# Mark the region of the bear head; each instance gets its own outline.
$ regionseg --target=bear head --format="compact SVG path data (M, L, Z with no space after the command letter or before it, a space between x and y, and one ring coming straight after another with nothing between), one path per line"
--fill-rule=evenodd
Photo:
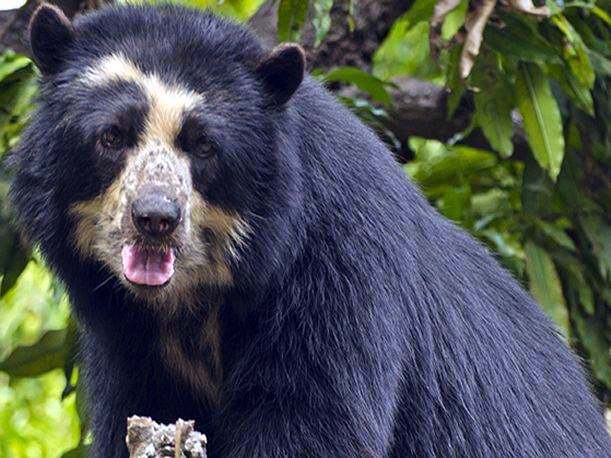
M236 283L236 276L253 278L264 274L265 266L279 257L257 247L282 245L282 232L273 221L295 197L294 159L288 157L290 138L284 123L294 95L304 78L304 53L298 45L286 44L266 52L247 29L207 13L167 6L107 8L70 22L58 8L44 4L35 13L29 26L33 56L42 75L39 105L16 153L17 174L13 194L27 235L40 245L51 264L62 269L59 250L73 252L80 263L90 264L135 296L149 302L189 301L186 297L201 286L228 287ZM59 235L67 241L63 246L56 241ZM64 231L52 239L48 232ZM248 257L258 256L257 262L248 263Z

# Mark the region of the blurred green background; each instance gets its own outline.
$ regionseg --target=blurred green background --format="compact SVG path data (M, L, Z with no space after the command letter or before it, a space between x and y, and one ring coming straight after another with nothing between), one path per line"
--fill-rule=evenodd
M546 5L509 1L495 6L494 0L418 0L405 2L404 12L393 18L365 68L352 67L342 62L312 68L312 72L386 140L409 175L420 184L429 199L443 214L483 241L534 296L583 359L597 396L608 408L611 390L611 131L611 99L608 91L611 80L611 0L561 2L547 1ZM11 172L0 162L0 323L0 457L85 457L88 441L86 413L82 404L78 380L76 328L71 320L68 301L61 286L45 268L36 251L24 245L9 223L12 214L6 198ZM311 30L314 53L343 23L356 34L368 10L355 0L281 0L272 5L278 12L274 33L282 41L303 39L302 29ZM9 155L31 111L36 90L36 70L28 58L6 49L0 57L0 160ZM446 90L444 121L467 119L449 138L413 134L401 121L398 95L411 77ZM196 8L209 8L243 22L261 6L262 0L187 0L179 2ZM483 34L473 32L476 21L486 24Z

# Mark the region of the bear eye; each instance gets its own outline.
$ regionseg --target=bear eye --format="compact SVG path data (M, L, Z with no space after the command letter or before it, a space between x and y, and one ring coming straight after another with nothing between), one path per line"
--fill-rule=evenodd
M206 136L200 136L196 141L187 142L184 146L184 150L188 153L192 154L200 158L208 158L213 155L217 151L217 147L214 141L210 139Z
M215 147L214 143L210 140L206 138L205 138L200 139L200 140L198 148L196 150L196 154L199 156L204 157L208 157L214 152L215 148Z
M102 147L106 149L119 149L125 145L125 138L123 132L116 126L111 126L102 132L99 137L99 142Z

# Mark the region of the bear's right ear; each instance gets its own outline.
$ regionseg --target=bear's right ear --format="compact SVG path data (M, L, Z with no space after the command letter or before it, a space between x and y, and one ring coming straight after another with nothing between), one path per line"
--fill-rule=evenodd
M58 71L64 59L65 54L74 40L74 30L70 21L60 9L54 6L47 4L42 4L35 12L30 22L30 41L34 60L41 72L45 75L52 75Z
M305 65L305 54L300 45L288 43L276 46L272 51L259 62L256 71L277 106L285 103L290 99L301 83L304 77Z

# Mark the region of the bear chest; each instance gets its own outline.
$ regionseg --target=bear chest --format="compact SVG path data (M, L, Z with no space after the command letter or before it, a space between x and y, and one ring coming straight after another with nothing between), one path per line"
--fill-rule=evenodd
M163 320L160 324L160 354L162 362L171 377L175 377L182 384L186 384L198 399L204 399L211 405L218 405L219 394L223 376L221 338L221 331L218 307L213 307L206 315L205 319L191 322L183 320Z

